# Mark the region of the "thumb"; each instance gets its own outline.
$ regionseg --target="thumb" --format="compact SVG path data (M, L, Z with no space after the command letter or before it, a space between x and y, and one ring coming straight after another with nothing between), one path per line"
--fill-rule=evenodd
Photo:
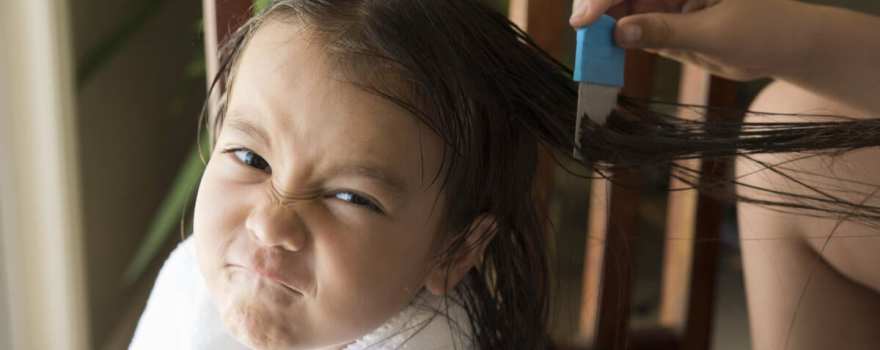
M569 22L573 27L578 28L588 25L594 22L611 7L620 3L624 0L575 0L573 3L573 12Z
M651 13L628 16L621 19L615 31L615 39L620 47L631 48L672 49L692 49L705 46L704 40L701 36L702 31L698 25L699 13L678 14L664 13Z

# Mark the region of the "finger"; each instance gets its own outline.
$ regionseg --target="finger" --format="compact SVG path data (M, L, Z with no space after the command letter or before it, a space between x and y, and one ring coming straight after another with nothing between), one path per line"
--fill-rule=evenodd
M713 68L718 68L714 65L708 64L701 56L689 51L676 50L662 49L660 50L650 49L645 50L663 57L677 61L683 64L688 64L702 67L711 72Z
M615 33L615 39L620 46L627 48L683 49L697 49L712 44L706 42L705 31L701 29L701 22L698 17L699 13L683 14L652 13L629 16L620 20Z
M682 7L680 12L685 13L692 12L700 10L711 7L719 3L721 0L688 0Z
M686 13L691 12L705 8L707 5L707 0L690 0L683 5L681 9L681 13Z
M645 49L648 51L663 57L677 61L683 64L693 65L701 68L711 74L734 80L741 81L749 80L753 78L737 71L726 69L724 65L704 55L699 54L692 51L672 50L663 50Z
M684 4L691 1L705 1L703 0L638 0L636 1L631 1L626 7L627 13L631 14L660 12L671 13L675 13L680 12Z
M594 22L611 7L622 2L624 0L576 0L573 7L574 9L571 17L569 21L570 25L576 28L582 27L590 24Z

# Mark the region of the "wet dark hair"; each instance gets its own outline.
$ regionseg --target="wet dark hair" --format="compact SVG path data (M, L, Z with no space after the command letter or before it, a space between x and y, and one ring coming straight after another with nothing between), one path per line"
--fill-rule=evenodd
M880 146L880 118L853 118L835 115L767 113L716 107L681 104L621 97L607 124L599 125L588 120L583 124L582 153L587 163L592 165L599 173L607 173L609 167L670 166L671 175L688 186L677 190L696 188L702 192L724 200L757 204L776 211L858 222L872 226L880 225L880 207L873 201L854 202L849 198L872 198L874 189L860 191L856 188L870 188L872 185L820 174L807 174L800 170L786 167L785 163L821 156L835 157L854 150ZM766 171L797 184L802 190L795 193L772 188L759 187L737 179L721 178L717 182L699 183L700 171L675 161L691 159L730 159L734 157L756 164L760 171ZM665 107L686 108L705 116L746 114L759 122L744 122L736 118L715 118L710 122L680 118L660 111ZM754 157L761 154L786 154L786 159L775 165ZM850 188L828 187L821 185L829 179L850 183ZM726 190L731 183L746 189L740 193L732 193ZM806 177L818 178L825 181L809 181Z
M550 347L547 330L549 283L546 243L548 220L539 209L535 183L539 152L551 148L559 164L571 164L558 158L570 158L573 145L577 93L567 68L538 47L525 33L500 14L475 0L276 0L232 35L221 51L219 71L211 88L231 88L238 57L260 25L270 18L303 25L322 42L332 64L343 71L352 84L391 101L410 112L441 138L445 145L440 173L435 180L442 182L444 193L456 196L446 201L444 225L450 243L438 261L450 261L470 247L470 224L481 215L492 215L497 225L479 267L471 271L452 297L470 316L467 334L478 349L544 349ZM662 111L667 103L621 97L606 126L595 125L586 116L581 140L582 168L567 171L586 178L594 171L602 175L612 166L671 165L672 175L708 193L713 191L696 181L699 171L672 161L697 158L706 159L772 153L833 154L880 144L880 121L814 115L812 121L789 123L702 122L679 118ZM850 202L817 188L811 194L788 194L766 188L754 189L783 197L779 200L739 196L731 198L781 209L804 210L818 214L880 222L880 207ZM215 115L208 118L208 127L216 135L224 120L227 94L222 94ZM710 115L720 111L706 106L688 106ZM772 164L764 164L772 171L786 174Z

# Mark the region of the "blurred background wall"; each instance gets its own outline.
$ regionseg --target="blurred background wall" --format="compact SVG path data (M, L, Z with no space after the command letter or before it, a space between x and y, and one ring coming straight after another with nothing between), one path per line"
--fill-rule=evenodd
M9 286L7 282L6 269L0 269L0 348L8 349L12 348L10 311L7 304L10 299L8 291ZM0 84L0 106L5 106L9 104L8 97L8 84ZM3 244L3 240L0 240L0 262L6 263L8 261L4 253L5 249ZM5 158L0 158L0 174L4 174L7 172ZM10 78L6 76L5 69L0 69L0 82L10 81ZM0 68L8 66L5 55L0 55ZM0 208L2 208L4 198L0 198ZM0 217L0 228L4 225L2 217ZM5 178L0 177L0 181L6 181Z
M199 110L204 99L205 84L200 65L203 48L200 29L201 1L129 0L70 0L73 47L77 70L77 112L82 186L83 220L89 284L88 297L91 316L91 336L94 348L122 349L126 346L158 265L153 264L147 276L134 285L124 285L122 276L178 170L194 144ZM164 252L174 245L164 245Z

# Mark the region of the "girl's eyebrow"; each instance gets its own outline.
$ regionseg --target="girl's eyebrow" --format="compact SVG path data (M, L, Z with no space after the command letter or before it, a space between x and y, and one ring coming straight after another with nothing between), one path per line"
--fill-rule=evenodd
M269 140L267 134L261 127L257 126L250 122L245 119L232 115L225 123L225 125L244 133L248 135L259 139L263 142L268 144Z

